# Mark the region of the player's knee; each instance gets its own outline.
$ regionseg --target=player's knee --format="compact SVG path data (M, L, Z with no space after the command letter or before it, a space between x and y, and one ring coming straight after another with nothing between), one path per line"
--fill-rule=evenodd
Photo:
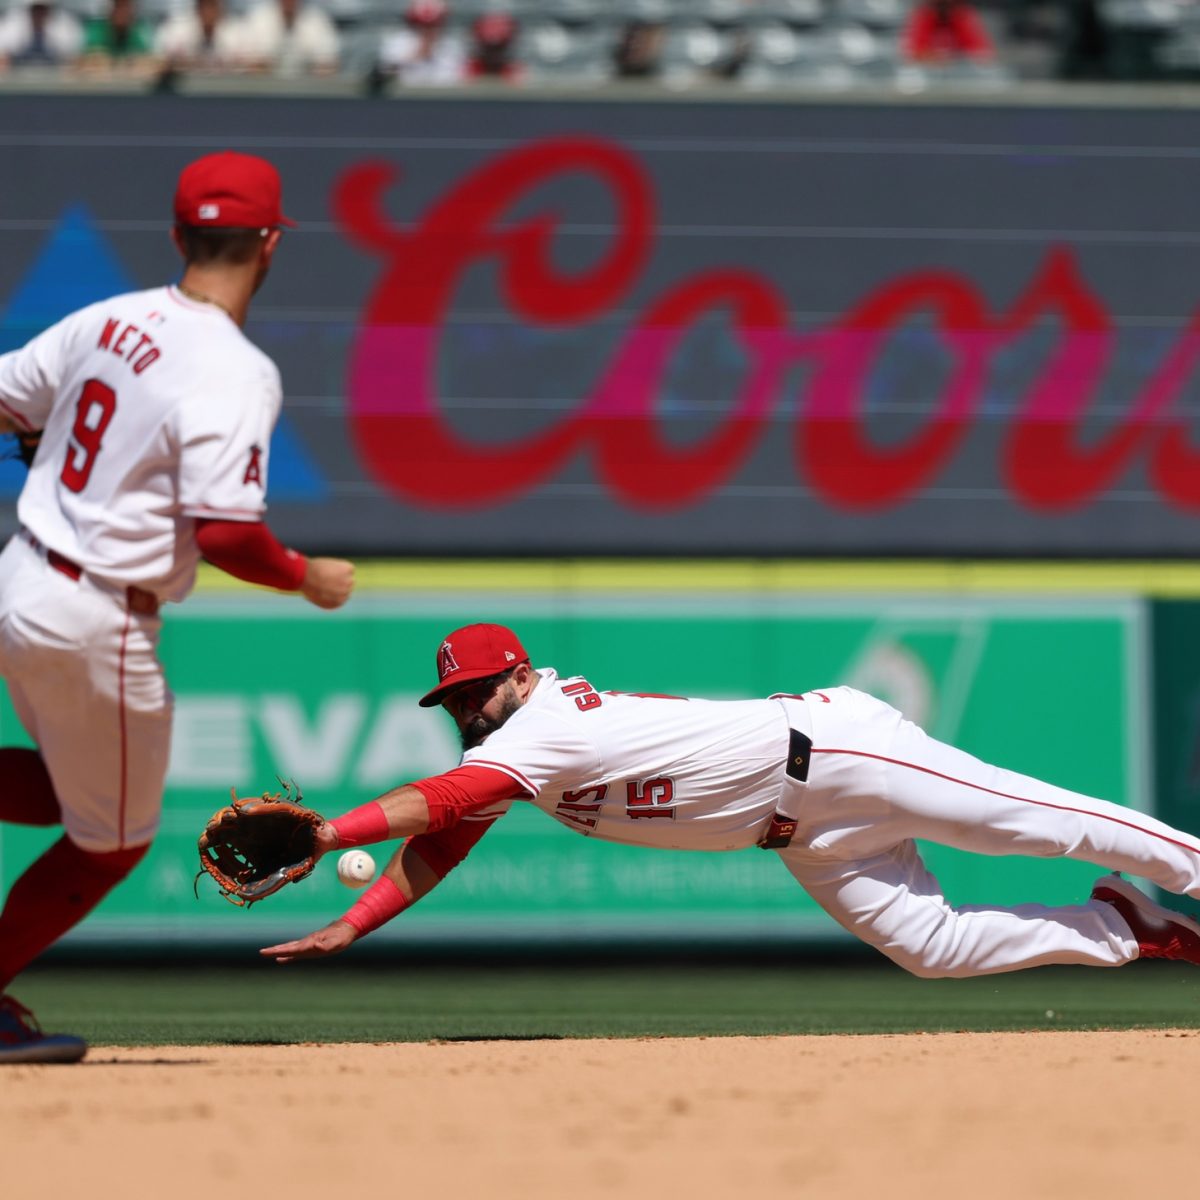
M900 958L893 956L893 961L895 961L909 973L919 978L928 979L949 978L955 973L942 964L935 961L926 961L922 959L909 957Z
M935 944L927 944L919 948L893 945L879 948L889 959L913 976L924 979L950 978L957 973Z
M138 864L149 850L150 842L139 846L122 848L118 850L105 852L87 851L76 847L77 855L82 869L93 875L106 877L115 883L125 878Z
M0 747L0 776L4 782L3 793L0 797L0 820L31 826L51 826L60 824L62 819L59 801L43 757L37 750L23 747Z

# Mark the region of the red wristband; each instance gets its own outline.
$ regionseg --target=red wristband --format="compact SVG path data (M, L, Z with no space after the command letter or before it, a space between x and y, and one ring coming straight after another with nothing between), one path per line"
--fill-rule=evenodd
M383 876L366 890L365 894L340 918L348 923L362 936L378 928L402 912L410 903L396 884L387 876Z
M339 847L346 848L386 841L389 837L389 825L386 815L378 801L371 801L329 822L337 835Z

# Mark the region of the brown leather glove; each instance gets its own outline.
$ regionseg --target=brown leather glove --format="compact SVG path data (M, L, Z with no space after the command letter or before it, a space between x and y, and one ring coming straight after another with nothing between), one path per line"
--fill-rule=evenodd
M282 781L284 793L264 793L258 798L239 798L232 788L232 804L215 812L197 841L202 871L213 877L225 898L238 906L248 906L311 873L317 860L316 830L325 822L319 814L303 805L299 789Z

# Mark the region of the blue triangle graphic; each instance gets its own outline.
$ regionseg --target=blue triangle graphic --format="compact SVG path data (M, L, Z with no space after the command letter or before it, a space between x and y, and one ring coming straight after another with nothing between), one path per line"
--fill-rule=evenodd
M8 301L0 322L0 352L19 347L46 327L78 308L136 286L108 245L96 231L84 207L76 204L65 212L41 253Z
M268 471L268 503L282 502L289 503L322 501L330 490L325 479L314 466L307 452L301 443L286 415L281 415L272 436Z
M139 286L130 276L92 220L86 206L79 204L66 209L43 249L0 313L0 354L19 347L42 330L77 309L104 298ZM328 495L328 486L284 414L279 420L272 441L269 475L270 499L287 502L318 502ZM14 459L0 460L0 498L18 495L27 475L24 466Z

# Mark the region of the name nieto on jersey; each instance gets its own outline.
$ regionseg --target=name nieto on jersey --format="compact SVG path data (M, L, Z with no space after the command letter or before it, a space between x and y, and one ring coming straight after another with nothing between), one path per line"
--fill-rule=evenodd
M161 356L161 351L155 346L152 337L133 324L116 318L110 318L106 320L98 341L98 348L107 350L129 363L134 373L139 375Z

